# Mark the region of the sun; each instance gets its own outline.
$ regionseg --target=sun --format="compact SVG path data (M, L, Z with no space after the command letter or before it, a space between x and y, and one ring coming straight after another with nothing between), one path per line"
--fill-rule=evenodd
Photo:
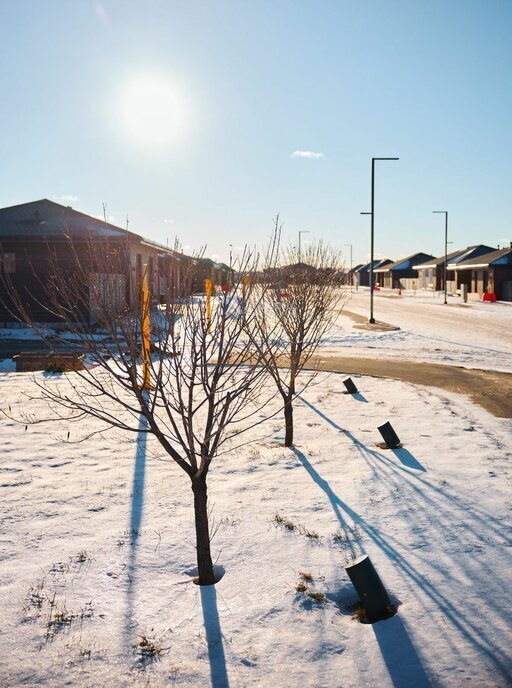
M149 148L159 148L166 147L178 141L185 130L187 120L185 102L177 85L170 80L160 75L140 75L129 80L125 86L121 96L121 111L124 133L133 143Z

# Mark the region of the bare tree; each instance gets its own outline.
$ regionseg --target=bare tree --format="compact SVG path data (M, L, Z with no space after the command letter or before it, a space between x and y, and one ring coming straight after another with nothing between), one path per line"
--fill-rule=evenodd
M255 310L256 316L252 321L251 338L259 360L269 372L283 401L285 425L285 446L292 446L294 437L293 402L297 392L297 378L306 365L311 362L325 335L332 327L346 300L346 291L341 288L343 265L340 254L321 243L311 243L300 255L294 246L281 251L280 243L281 227L277 216L273 236L260 279L263 286L263 297L258 299Z
M179 271L171 263L166 274L168 299L165 306L154 309L147 298L135 309L130 306L129 289L120 283L125 258L107 238L96 238L86 246L70 244L74 259L72 269L62 270L55 255L48 255L52 266L49 279L40 285L46 297L33 293L28 301L36 302L66 327L64 333L50 336L33 318L25 296L9 284L11 306L25 323L33 328L58 359L64 345L68 350L70 335L75 347L85 355L86 367L69 375L60 384L37 378L38 396L49 405L50 413L39 417L22 418L23 422L62 420L79 423L87 416L96 419L96 430L80 439L114 428L127 432L152 434L166 453L188 476L193 491L198 569L198 583L207 585L215 582L211 553L207 495L207 479L211 462L224 444L235 436L262 421L261 410L269 400L262 398L261 388L266 372L262 366L247 365L251 344L245 329L252 326L258 301L251 283L242 285L245 301L241 318L241 287L236 279L230 291L216 291L207 310L204 296L191 296L191 285L194 279L192 260ZM240 261L238 274L245 275L255 270L256 256L246 251ZM151 357L141 361L142 343L148 318L151 318ZM83 313L94 312L96 330L83 326ZM141 284L135 284L135 292L141 291Z

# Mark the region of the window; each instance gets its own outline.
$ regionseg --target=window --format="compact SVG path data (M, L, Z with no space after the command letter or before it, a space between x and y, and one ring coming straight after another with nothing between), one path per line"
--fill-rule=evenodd
M6 274L15 274L15 253L10 252L8 253L0 253L0 271Z

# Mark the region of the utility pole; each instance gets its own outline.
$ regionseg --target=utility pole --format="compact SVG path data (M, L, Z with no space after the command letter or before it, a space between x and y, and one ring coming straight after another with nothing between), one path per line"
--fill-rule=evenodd
M351 244L345 244L346 247L350 247L350 287L351 293L353 290L353 276L352 271L353 263L352 259L353 245Z
M309 233L309 230L300 230L298 233L299 242L298 243L298 262L300 265L301 261L301 235L304 233Z
M443 275L444 283L444 304L447 305L447 260L448 238L448 211L431 211L435 214L445 214L445 255Z
M374 289L374 270L373 272L374 264L374 192L375 170L375 161L389 161L400 160L396 157L372 157L371 174L371 213L360 213L363 214L371 214L371 235L370 268L370 311L369 324L375 324L373 305Z

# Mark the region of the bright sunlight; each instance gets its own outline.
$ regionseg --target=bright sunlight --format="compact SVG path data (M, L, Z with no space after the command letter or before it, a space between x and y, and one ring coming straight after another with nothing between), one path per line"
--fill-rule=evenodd
M165 147L176 141L186 128L186 115L185 101L177 86L167 79L159 75L141 75L127 82L121 97L121 109L125 133L130 140L139 145L156 148Z

